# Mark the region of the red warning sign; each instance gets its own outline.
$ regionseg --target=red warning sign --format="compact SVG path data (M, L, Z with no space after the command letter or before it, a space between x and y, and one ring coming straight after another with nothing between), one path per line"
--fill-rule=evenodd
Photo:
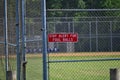
M78 42L78 34L76 33L52 33L48 34L48 42Z

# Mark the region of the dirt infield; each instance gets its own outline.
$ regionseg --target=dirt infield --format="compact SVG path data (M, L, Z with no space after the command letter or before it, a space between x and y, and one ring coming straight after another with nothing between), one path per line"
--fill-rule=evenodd
M55 57L60 57L69 56L67 57L72 56L118 56L119 57L120 56L120 52L81 52L77 53L79 52L75 52L73 53L50 53L46 56ZM42 53L30 53L32 54L27 54L26 56L27 58L32 57L42 57ZM9 58L16 58L16 55L9 55ZM0 54L0 58L5 58L5 56L1 55Z
M57 57L68 56L120 56L120 52L78 52L80 53L77 52L75 53L49 53L48 56L52 57L56 57L59 56ZM42 56L41 52L40 54L27 54L26 58L27 57L42 57Z

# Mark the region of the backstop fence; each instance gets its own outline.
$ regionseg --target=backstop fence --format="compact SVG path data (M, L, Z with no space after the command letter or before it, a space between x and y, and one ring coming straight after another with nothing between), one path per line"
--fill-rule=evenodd
M33 2L35 1L26 0L28 1L22 0L4 0L0 1L0 36L0 80L10 80L14 78L18 80L26 80L26 65L24 65L28 62L26 62L26 58L25 54L27 50L26 50L26 46L28 46L27 48L32 48L34 43L34 47L39 51L37 52L41 52L41 45L38 45L42 43L41 41L41 37L39 33L41 33L40 30L41 21L38 17L40 17L40 1L37 2L38 5L35 7L36 3L34 4ZM34 8L33 10L37 9L37 12L39 9L39 11L35 17L34 10L33 13L28 12L31 11L30 8L30 7L32 8L32 7ZM35 21L31 18L36 17L36 21ZM34 16L31 16L31 14L34 14ZM41 74L42 76L42 72L41 70ZM33 4L34 6L30 5ZM35 49L34 52L36 51ZM26 17L26 21L25 19ZM39 77L41 78L43 77ZM42 70L42 67L41 68Z
M22 12L23 11L24 11L21 6L22 6L21 1L17 0L1 0L0 3L0 13L1 11L0 16L0 80L17 80L15 79L19 80L24 78L24 75L25 71L22 71L25 69L22 67L25 63L24 57L24 53L25 47L24 48L25 43L24 45L23 40L24 35L22 35L24 31L23 30L22 24L23 18L21 15L23 15Z
M5 65L4 67L5 63L5 58L3 57L4 55L4 46L3 41L4 43L3 35L4 37L3 28L3 18L2 20L3 13L0 13L1 17L0 15L0 37L1 35L0 40L0 80L4 80L5 78ZM2 5L1 3L0 8L0 12L3 12L1 11L2 9L3 3ZM3 1L2 0L2 2L3 2Z
M60 32L67 33L78 33L79 35L79 40L78 42L73 44L74 43L49 43L49 48L54 50L54 48L60 49L58 50L61 52L103 52L110 51L108 52L114 51L118 51L120 50L119 47L119 26L120 22L119 21L119 9L101 9L97 10L93 9L88 9L82 10L84 9L79 10L73 9L72 11L68 9L64 10L66 9L51 10L49 9L47 13L48 13L47 22L48 33L62 33ZM33 18L34 15L32 15L32 17L29 16L29 19L27 16L27 26L29 30L27 32L27 39L34 41L33 40L33 39L37 39L37 40L42 38L41 35L38 34L41 28L33 27L34 26L42 25L39 23L40 19L35 17ZM28 53L32 53L38 51L38 52L41 51L41 45L37 44L37 41L32 44L31 43L29 44L28 42L27 51ZM60 14L58 14L56 17L55 12L56 14L58 13L62 13L62 15ZM53 13L55 14L53 15L49 15ZM36 29L39 30L39 31L36 31ZM63 27L64 25L64 28L60 28ZM31 24L30 22L31 20ZM33 31L30 31L31 30Z
M7 2L6 0L2 0L1 2L0 0L0 13L1 11L0 16L0 80L9 80L7 79L11 77L6 77L6 75L7 75L11 72L16 71L16 55L15 57L16 53L15 55L16 52L15 47L16 49L15 45L16 39L15 22L15 14L14 14L11 12L15 10L11 8L14 7L16 7L10 3L16 4L15 3L15 1L8 0L10 1Z
M48 49L49 53L48 56L49 76L49 80L97 80L108 80L110 79L110 75L109 70L112 68L119 68L119 62L120 58L119 50L120 50L119 46L120 38L119 34L120 30L119 23L120 25L120 18L119 13L120 15L120 10L118 9L48 9L47 28L48 34L55 33L53 34L68 33L78 33L78 42L75 43L71 42L48 42Z
M69 9L61 10L57 9L55 10L49 10L48 14L53 13L62 13L63 15L54 16L50 18L48 18L48 33L54 32L55 33L62 33L60 32L69 33L77 33L79 34L79 38L78 42L73 44L67 43L54 43L49 47L51 48L56 47L62 52L103 52L110 51L108 52L114 51L118 51L120 50L119 45L119 38L120 40L119 33L120 31L118 30L120 29L119 26L120 22L119 21L120 19L119 14L120 11L118 10L101 9L97 10L92 9L80 10L72 9L74 10Z

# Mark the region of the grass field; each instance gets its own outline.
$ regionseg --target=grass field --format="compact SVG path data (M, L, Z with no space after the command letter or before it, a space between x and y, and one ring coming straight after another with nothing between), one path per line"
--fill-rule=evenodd
M74 62L70 63L72 62L55 63L49 63L49 80L110 80L110 77L109 72L111 68L120 68L120 61L98 61L100 62L94 61L96 62L92 61L94 62ZM28 57L27 72L27 80L42 80L42 58L37 55L38 56L33 55L33 57ZM87 55L85 56L81 55L83 56L74 56L76 55L72 56L73 55L66 56L66 55L64 56L63 54L59 56L56 55L58 54L51 54L49 58L51 60L72 60L77 59L77 60L81 59L84 60L89 59L106 58L120 58L120 55L119 54L115 55L116 54L112 53L113 55L109 54L111 55L105 55L105 52L102 56L98 55L98 54L94 56ZM28 56L30 56L29 54Z
M4 61L3 60L5 59L0 58L0 80L5 80L5 71L4 68L5 70L4 65Z
M6 75L5 66L6 68L5 63L5 57L1 56L3 57L0 56L0 80L5 80ZM16 70L16 59L14 55L14 57L12 56L13 57L9 56L9 64L7 65L9 65L8 69L14 71Z
M110 77L109 72L111 68L120 68L120 61L118 60L114 60L116 61L100 61L84 62L61 62L49 63L49 80L110 80ZM83 60L94 59L111 58L120 58L120 54L119 52L113 53L106 52L102 52L102 53L70 53L55 53L49 54L49 59L50 61L65 60ZM33 55L29 54L27 56L27 62L28 60L27 67L27 72L26 77L27 75L27 80L42 80L43 73L41 72L43 71L42 68L43 67L42 62L42 58L41 54L37 54ZM0 80L4 80L5 72L2 63L0 63ZM14 56L11 56L12 63L10 64L14 64L14 65L10 65L14 67L13 68L14 70L15 63L15 59ZM0 61L2 61L1 59Z

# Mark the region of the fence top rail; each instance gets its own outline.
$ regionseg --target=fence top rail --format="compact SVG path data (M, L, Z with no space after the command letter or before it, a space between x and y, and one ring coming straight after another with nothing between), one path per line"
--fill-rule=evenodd
M120 11L120 9L47 9L47 11Z
M100 23L98 22L103 23L120 23L120 21L111 21L113 20L109 21L111 20L107 21L108 20L102 21L96 21L98 20L94 21L88 21L90 20L86 21L88 20L84 21L57 21L59 22L55 21L49 21L46 23L94 23L95 22Z
M94 59L82 60L58 60L48 61L48 63L60 63L63 62L61 63L66 62L90 62L103 61L113 61L120 60L120 58L102 58L100 59Z

